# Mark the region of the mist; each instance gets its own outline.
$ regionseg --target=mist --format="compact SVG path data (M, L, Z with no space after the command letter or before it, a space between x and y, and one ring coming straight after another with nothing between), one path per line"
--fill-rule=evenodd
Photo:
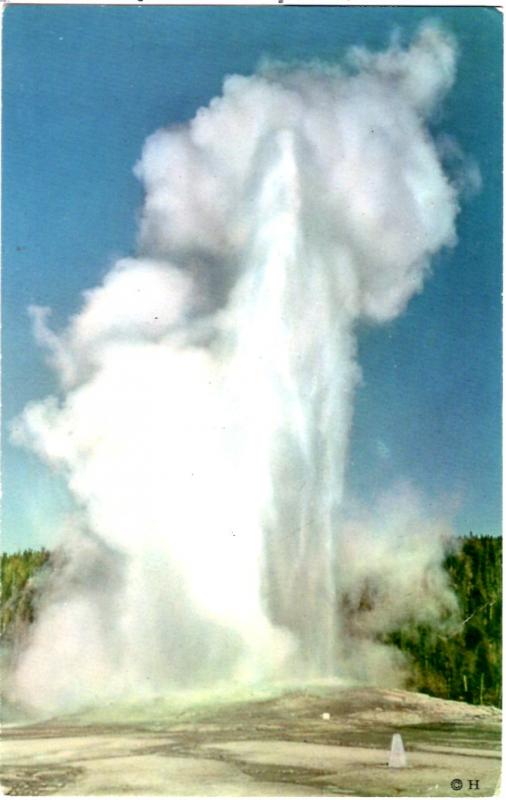
M9 677L9 695L32 707L59 710L173 689L331 677L382 682L397 665L395 653L377 644L377 636L406 621L436 622L456 609L441 566L451 533L443 521L427 519L415 490L396 489L382 507L360 510L359 519L346 513L346 471L355 391L360 381L356 335L358 323L387 324L401 314L429 276L432 256L455 244L460 192L480 179L474 166L467 181L450 177L443 168L444 153L460 151L449 138L436 141L428 128L455 79L456 46L451 36L434 25L423 26L407 49L395 40L380 54L353 47L341 64L286 65L265 60L254 75L226 77L221 95L199 110L190 122L157 131L148 138L134 171L145 189L136 255L116 261L99 286L83 293L81 309L60 332L50 328L50 308L31 307L34 333L59 384L54 395L28 405L12 426L12 438L64 477L77 509L63 533L53 581L42 599L37 619ZM375 607L350 624L347 614L366 586L375 586Z

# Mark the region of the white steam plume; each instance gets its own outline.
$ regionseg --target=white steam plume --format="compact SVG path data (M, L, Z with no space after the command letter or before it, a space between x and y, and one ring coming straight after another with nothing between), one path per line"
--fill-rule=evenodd
M32 308L36 334L60 380L61 394L28 406L13 427L13 438L64 474L85 521L63 544L65 561L11 680L11 692L26 702L59 709L121 693L211 682L231 676L239 680L341 674L345 664L338 598L357 569L345 547L339 518L354 393L360 374L355 358L354 324L361 318L381 323L393 319L422 286L433 253L456 242L457 190L445 175L426 121L454 80L455 46L448 34L425 25L407 51L394 44L380 55L354 49L345 68L315 65L291 67L269 63L252 77L229 76L221 94L184 126L159 131L149 138L135 170L146 190L137 257L119 260L99 287L85 293L82 310L59 335L47 328L48 309ZM422 574L440 550L428 537L413 568ZM445 596L446 586L434 582L434 594Z
M391 648L381 642L382 636L414 623L420 623L442 629L454 626L458 613L457 599L449 585L447 574L441 567L448 548L455 545L449 525L443 519L427 515L427 502L408 484L399 483L379 498L369 510L347 510L336 545L338 561L347 565L340 575L338 620L340 645L340 663L342 670L368 682L394 685L405 666L401 653L393 653Z

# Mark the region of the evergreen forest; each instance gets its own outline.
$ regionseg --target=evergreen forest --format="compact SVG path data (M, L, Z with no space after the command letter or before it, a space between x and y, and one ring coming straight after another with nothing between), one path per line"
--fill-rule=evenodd
M445 567L459 602L460 618L452 630L443 632L423 626L408 628L389 634L387 641L395 645L407 656L410 667L409 688L435 696L478 704L501 706L502 650L502 537L471 535L461 541L461 548L447 557Z

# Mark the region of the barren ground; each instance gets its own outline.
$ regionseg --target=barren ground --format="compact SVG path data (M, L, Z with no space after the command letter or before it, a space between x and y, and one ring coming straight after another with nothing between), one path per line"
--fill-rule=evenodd
M1 782L6 795L107 795L296 796L345 795L372 796L490 796L498 792L500 768L500 711L494 709L435 699L404 691L331 687L327 686L232 702L205 702L170 709L163 703L129 709L128 714L114 712L63 717L37 723L6 725L3 732ZM392 733L401 732L407 753L408 766L400 770L386 766ZM463 788L451 789L453 779L461 779ZM122 718L122 724L110 720Z

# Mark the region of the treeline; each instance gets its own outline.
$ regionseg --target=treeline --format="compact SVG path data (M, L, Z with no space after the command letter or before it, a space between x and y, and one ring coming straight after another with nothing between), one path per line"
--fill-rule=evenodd
M42 568L49 562L50 554L46 549L37 550L27 549L21 552L10 554L3 553L1 560L1 592L0 615L0 635L4 638L12 638L34 620L35 606L35 596L38 591L43 573Z
M438 630L425 626L409 626L386 636L383 640L399 648L406 656L410 669L409 688L439 697L483 704L501 706L501 662L502 538L487 536L478 537L472 535L460 541L460 546L446 559L445 566L460 605L460 618L451 629ZM27 550L14 554L3 554L1 562L1 587L0 632L4 640L18 637L34 619L37 595L43 586L45 574L51 569L50 554L47 550Z
M410 677L409 688L443 698L461 700L477 704L501 705L502 651L502 538L487 536L478 537L471 535L461 541L461 548L447 557L445 566L460 605L460 618L452 629L443 633L425 626L407 628L389 635L386 641L397 646L408 658L410 665Z

